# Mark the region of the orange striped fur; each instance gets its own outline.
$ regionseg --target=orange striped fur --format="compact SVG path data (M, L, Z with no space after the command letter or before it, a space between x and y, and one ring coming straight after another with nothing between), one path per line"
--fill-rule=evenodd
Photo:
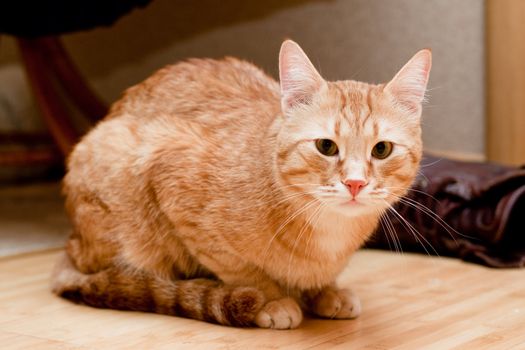
M388 84L374 85L352 81L325 82L296 43L286 40L281 48L280 63L281 85L249 63L233 58L220 60L194 59L164 68L143 82L127 90L122 99L114 104L108 116L83 138L70 155L64 185L66 206L74 227L64 255L57 265L52 278L52 290L61 296L96 307L136 310L183 316L226 325L285 329L298 327L304 309L320 317L353 318L360 313L359 300L351 291L337 288L335 280L347 263L349 257L373 232L382 213L404 193L416 174L422 150L420 124L421 106L430 68L430 50L420 51ZM371 157L372 149L380 140L394 143L392 155L382 160ZM324 156L316 148L316 139L330 139L337 144L339 152L336 156ZM358 179L367 183L353 199L343 182Z

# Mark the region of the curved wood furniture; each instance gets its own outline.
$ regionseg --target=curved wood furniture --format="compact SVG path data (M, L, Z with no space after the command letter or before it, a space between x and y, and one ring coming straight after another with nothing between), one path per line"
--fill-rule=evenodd
M104 105L89 88L74 65L57 37L44 37L32 39L17 38L25 68L37 103L41 111L44 120L55 142L63 156L67 156L80 135L73 125L72 118L65 104L61 99L59 88L65 93L81 112L93 122L97 121L105 115L107 109Z
M56 147L30 150L8 150L0 153L0 165L30 165L36 163L62 161L68 154L82 133L74 127L73 117L67 106L74 105L86 117L93 123L100 119L106 114L107 108L104 104L88 86L65 50L58 36L48 36L50 37L26 38L16 38L29 82L42 117L51 135L53 143ZM21 141L26 144L33 144L37 135L26 134L25 136L12 138L5 134L3 140ZM70 101L64 101L65 96Z
M115 23L120 17L134 9L147 6L151 0L101 0L77 1L57 0L37 2L25 0L3 2L0 13L0 33L14 36L18 43L28 79L43 119L51 134L54 146L45 149L35 148L30 134L25 135L26 143L32 146L28 148L10 147L0 153L0 166L13 165L28 165L45 162L61 162L67 155L80 136L82 131L76 129L70 107L74 106L93 123L105 115L107 108L88 87L60 42L60 35L67 33L103 26L109 26ZM0 143L12 139L12 137L0 139Z

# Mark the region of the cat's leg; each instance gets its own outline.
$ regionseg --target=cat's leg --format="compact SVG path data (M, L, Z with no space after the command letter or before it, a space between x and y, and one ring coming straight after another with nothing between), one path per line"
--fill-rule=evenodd
M235 285L251 285L262 291L267 302L257 314L254 321L257 326L262 328L283 329L290 329L297 328L303 320L303 315L301 307L294 297L287 296L287 293L273 280L259 270L255 269L247 269L243 271L238 271L234 274L223 274L218 276L228 284Z
M358 317L361 312L361 304L359 299L355 293L348 289L338 289L335 285L331 285L319 290L314 290L304 291L302 297L303 302L306 308L313 314L321 317L334 319L350 319Z
M219 281L210 279L172 280L160 278L154 275L138 271L130 271L114 266L92 274L84 274L77 270L68 256L64 254L56 267L52 277L52 289L54 293L80 303L84 303L96 307L151 312L185 317L232 326L252 326L256 317L265 304L265 295L255 287L229 286Z

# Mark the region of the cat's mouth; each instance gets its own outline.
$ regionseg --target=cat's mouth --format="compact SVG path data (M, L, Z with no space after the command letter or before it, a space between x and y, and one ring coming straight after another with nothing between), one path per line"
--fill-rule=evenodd
M342 200L339 204L340 206L348 208L353 208L374 207L380 205L385 200L381 198L368 197L362 198L357 198L353 197L355 198L348 198L344 200Z
M337 204L340 208L346 209L350 209L362 208L368 206L365 200L357 198L347 198L349 199L344 199L339 201Z

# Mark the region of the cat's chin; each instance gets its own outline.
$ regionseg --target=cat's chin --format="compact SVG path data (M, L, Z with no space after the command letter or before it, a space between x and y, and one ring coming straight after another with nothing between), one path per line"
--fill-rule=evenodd
M352 217L365 215L369 215L373 213L377 213L379 208L372 203L367 202L363 200L352 200L348 200L342 201L336 204L332 204L330 207L338 213L343 215Z

